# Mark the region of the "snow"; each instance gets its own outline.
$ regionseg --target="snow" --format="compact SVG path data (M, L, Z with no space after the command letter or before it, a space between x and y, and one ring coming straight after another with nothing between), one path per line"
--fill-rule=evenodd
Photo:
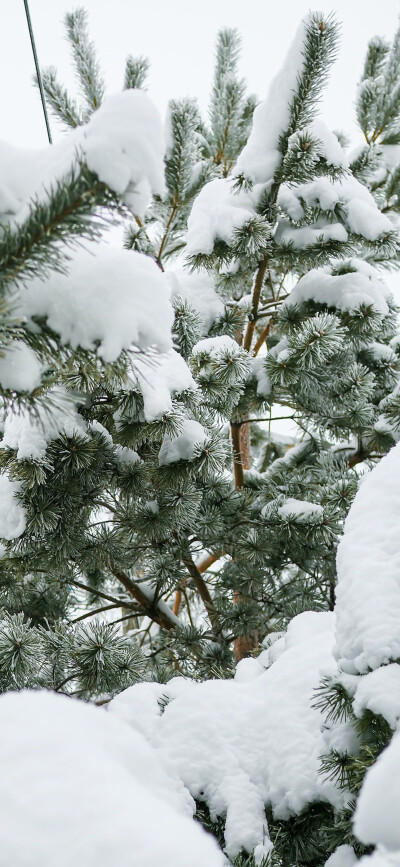
M161 273L152 259L138 252L113 247L106 244L92 244L72 252L67 274L53 272L44 280L33 278L19 293L15 300L18 314L30 320L35 316L46 317L49 327L59 334L63 343L90 350L96 349L105 362L115 361L123 349L129 349L132 344L144 350L155 344L163 353L172 347L171 329L173 322L173 313L166 285Z
M203 355L208 357L211 361L218 361L220 358L222 353L227 352L231 353L234 357L243 352L235 340L227 335L220 335L215 337L207 338L201 340L196 343L192 350L192 357L195 358Z
M342 168L344 170L348 169L349 165L349 161L335 133L329 129L323 121L318 118L309 124L307 128L310 133L318 139L322 147L322 153L328 165Z
M400 509L400 445L396 445L365 478L356 496L345 523L344 534L338 548L337 563L338 577L336 611L337 615L336 641L339 666L348 673L365 673L400 658L400 556L399 533Z
M400 716L400 665L393 663L381 667L359 678L357 684L353 702L354 713L359 718L365 709L384 717L393 730L399 726Z
M354 234L361 235L368 240L377 241L382 236L393 230L393 226L389 218L381 212L372 195L366 187L351 175L347 175L339 180L333 181L325 177L317 178L310 182L293 187L282 185L278 197L278 203L291 219L296 221L302 219L304 215L303 202L310 207L320 207L323 211L332 213L339 207L345 229ZM305 228L313 230L313 225Z
M333 671L335 666L331 651L334 623L333 614L308 612L295 617L290 623L286 634L275 641L275 656L268 670L264 669L269 651L265 651L259 659L241 662L234 680L213 680L200 683L178 677L164 684L145 683L129 688L110 703L109 712L122 718L141 732L157 750L164 767L182 782L194 798L200 797L207 802L213 816L225 815L225 840L227 853L231 858L243 848L255 852L257 864L271 849L264 811L265 805L270 805L276 817L284 819L299 812L309 801L328 800L338 807L345 803L347 796L319 774L320 755L326 752L326 728L323 716L310 704L322 672ZM162 714L156 699L168 699Z
M324 867L353 867L357 860L354 850L349 844L345 844L338 847L326 861Z
M254 217L254 210L252 206L251 197L245 193L234 194L232 190L232 183L230 179L214 179L204 186L194 201L188 223L186 255L191 256L201 253L208 254L212 253L215 241L220 239L228 244L231 243L234 230L241 227L248 220Z
M108 184L139 217L143 215L150 200L151 192L162 195L164 188L164 142L162 124L157 111L146 94L138 89L129 89L107 98L86 124L69 133L65 138L51 146L40 150L17 148L5 142L0 142L0 224L14 221L21 223L28 215L28 203L34 197L46 199L51 188L83 159L104 183Z
M192 460L196 453L196 447L204 444L207 438L207 434L202 425L198 422L192 419L185 419L181 431L177 437L172 437L166 433L158 457L159 466L167 465L180 460Z
M280 163L282 156L278 147L280 135L287 130L290 120L290 110L293 94L297 89L297 80L302 70L304 61L302 52L309 16L306 16L299 26L282 68L272 81L266 99L256 107L253 117L252 129L248 140L236 163L236 170L256 182L266 182L272 179Z
M157 756L142 736L104 710L54 693L24 691L4 694L0 699L0 762L2 770L0 785L0 867L77 867L115 867L122 864L132 867L159 867L160 862L169 867L222 867L224 859L213 838L189 817L184 792L163 771Z
M350 258L346 263L352 270L348 273L332 275L330 266L311 270L301 278L292 290L288 299L284 301L284 306L292 306L312 300L312 301L342 310L355 311L362 305L371 306L384 317L389 311L387 300L388 292L384 283L380 278L378 272L366 263Z
M101 106L92 116L84 131L83 149L88 167L106 184L122 196L124 201L137 216L143 216L151 198L151 193L163 194L164 188L164 137L161 121L157 110L147 95L140 89L127 89L104 100Z
M40 386L41 378L44 368L36 354L27 344L20 340L15 340L3 351L3 355L0 358L0 383L2 389L23 392L21 391L31 392L35 389Z
M131 384L142 393L144 404L144 417L147 423L161 418L172 409L173 397L187 390L195 391L197 386L185 361L179 353L172 349L168 353L155 355L153 359L148 360L139 356L135 359L134 369L131 374Z
M270 396L272 389L271 381L265 369L265 357L259 356L253 359L252 372L257 381L257 394L262 397L268 398Z
M335 187L339 195L339 199L344 202L345 222L350 232L360 235L369 240L376 241L383 235L393 230L393 226L389 218L381 212L372 195L367 188L355 178L350 175L339 181L335 182Z
M24 532L26 525L26 521L24 509L18 500L17 496L21 489L21 484L10 479L6 474L2 473L0 476L0 538L10 540L17 538Z
M324 511L321 505L291 498L287 498L284 502L277 510L280 517L289 520L294 519L296 523L322 523L324 515Z
M203 323L203 334L207 333L212 324L224 313L224 306L214 287L214 282L212 276L204 272L199 272L189 273L180 268L175 268L167 271L165 275L171 289L171 297L181 296L182 298L187 299L200 315Z
M390 850L400 850L400 826L399 822L400 810L400 733L396 733L391 741L378 758L376 762L367 772L362 785L356 808L354 820L354 831L359 840L365 844L379 844ZM397 852L400 859L400 851Z
M393 226L389 218L381 212L372 195L366 187L353 177L350 176L337 183L345 200L346 218L346 222L351 232L362 236L372 241L378 240L380 236L393 230Z
M332 240L343 242L348 241L348 233L342 224L337 222L333 223L329 223L319 220L310 226L294 227L288 222L281 220L278 225L275 235L275 240L278 245L283 243L287 244L290 243L297 249L305 249L310 246L314 245L322 239L325 242Z
M76 406L71 395L62 387L55 387L46 394L46 406L38 405L34 414L27 409L23 409L18 412L8 412L5 419L3 437L0 443L0 448L10 448L16 450L18 460L28 459L41 460L45 455L46 449L51 440L55 439L61 434L71 437L75 435L87 437L86 423L77 411Z
M125 467L139 463L142 463L142 460L139 455L135 450L120 445L116 445L114 448L115 455L118 463L121 467Z

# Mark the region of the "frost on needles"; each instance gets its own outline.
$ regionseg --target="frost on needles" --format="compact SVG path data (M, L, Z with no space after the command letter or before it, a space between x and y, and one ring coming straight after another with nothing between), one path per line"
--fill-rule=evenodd
M375 37L369 45L355 105L362 143L349 150L343 133L330 131L318 116L319 103L338 48L338 25L334 17L311 12L301 23L283 67L259 103L239 75L240 38L234 29L219 32L209 114L203 118L195 99L171 100L164 127L146 91L147 58L127 57L122 94L108 95L84 9L65 17L80 97L68 94L53 66L42 73L48 105L67 133L41 152L0 145L0 378L2 394L0 508L0 728L11 752L2 792L15 835L0 834L4 864L23 867L20 792L26 792L23 818L37 827L31 838L30 864L54 865L53 845L63 853L64 862L109 867L119 861L138 867L218 866L349 867L360 857L383 867L399 862L399 841L390 826L399 808L397 788L399 698L398 441L400 428L398 311L384 274L399 265L400 123L400 30L390 45ZM92 848L76 850L66 822L89 834ZM277 435L274 422L289 416L294 435ZM106 231L114 224L125 227L122 250ZM101 705L97 710L65 699L68 695ZM25 743L20 778L11 770ZM115 833L105 834L102 816L108 814ZM55 774L64 779L64 802L55 785ZM43 787L29 756L37 753ZM214 839L192 822L193 813ZM153 831L164 827L162 846ZM74 745L67 732L81 731Z

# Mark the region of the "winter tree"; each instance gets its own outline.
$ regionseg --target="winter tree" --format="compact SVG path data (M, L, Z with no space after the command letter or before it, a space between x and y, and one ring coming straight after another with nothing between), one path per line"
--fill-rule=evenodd
M128 57L122 94L105 97L105 86L83 9L65 18L80 90L79 102L68 94L53 67L42 71L48 105L68 133L52 148L32 154L3 144L0 183L1 341L0 376L3 406L0 490L0 677L2 691L42 688L102 703L157 747L179 804L213 832L233 865L308 864L348 867L374 843L394 848L381 826L369 831L363 791L353 836L354 801L366 773L396 728L396 711L380 702L382 688L397 684L398 648L383 615L393 618L400 602L396 578L376 589L377 551L395 550L394 538L380 537L385 497L376 527L370 504L367 509L371 556L358 538L347 556L363 501L380 502L373 481L390 477L396 449L377 467L359 490L336 561L337 545L360 479L397 441L400 424L398 310L383 276L399 264L400 31L391 46L375 38L369 45L357 99L357 117L364 143L350 152L343 132L332 133L318 117L319 102L339 44L336 18L313 12L301 23L285 63L259 104L238 74L240 40L235 30L220 31L208 120L203 119L195 100L170 101L166 131L145 91L148 60ZM108 241L105 228L124 225L124 248ZM289 418L296 435L275 436L274 419ZM6 696L3 713L18 714L17 698ZM62 742L62 714L51 701L47 712L57 721ZM373 618L378 625L376 641L362 636ZM332 654L338 574L336 655ZM177 865L182 854L172 849L165 863ZM362 579L371 582L367 610ZM158 849L148 864L161 863Z

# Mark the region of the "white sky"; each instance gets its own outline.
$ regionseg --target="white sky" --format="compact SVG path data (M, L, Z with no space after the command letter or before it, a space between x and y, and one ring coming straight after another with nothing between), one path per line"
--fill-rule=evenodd
M298 0L204 0L199 3L186 0L67 0L30 0L30 9L41 66L56 65L65 84L74 85L62 23L65 12L83 4L89 12L91 33L97 44L109 91L121 89L125 57L128 53L148 55L152 64L148 91L164 114L168 99L189 95L198 97L204 111L211 83L215 37L220 26L236 26L244 38L241 71L246 78L250 90L263 98L270 80L282 62L299 20L309 10L309 3ZM0 107L0 137L20 146L41 146L46 144L46 134L38 95L32 86L33 61L22 0L0 0L0 48L1 70ZM333 128L347 129L354 137L353 101L368 39L378 33L391 39L396 28L400 5L399 0L316 0L315 7L325 12L334 10L342 23L342 38L340 52L332 80L325 97L322 111L325 121ZM51 127L57 138L60 133L54 120Z

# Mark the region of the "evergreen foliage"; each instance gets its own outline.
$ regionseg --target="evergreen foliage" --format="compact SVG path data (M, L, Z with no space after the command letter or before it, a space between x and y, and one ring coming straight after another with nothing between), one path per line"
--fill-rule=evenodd
M273 175L261 185L235 163L249 139L256 102L238 72L240 41L235 30L219 32L209 117L204 120L194 99L170 101L164 195L155 195L144 219L130 215L118 195L83 163L48 191L47 200L33 201L22 224L4 226L0 240L0 348L4 352L13 340L23 340L48 367L35 392L2 389L4 412L51 413L51 388L62 388L76 401L87 435L53 436L43 458L19 458L15 448L1 448L2 471L20 485L18 496L26 514L26 529L17 540L5 540L0 567L0 688L44 687L101 702L143 678L164 682L176 674L198 679L231 677L235 661L258 652L269 633L284 629L293 616L304 610L333 610L335 599L336 549L345 518L357 489L359 465L369 469L396 442L400 425L399 379L400 363L396 305L382 287L380 306L365 295L352 304L343 302L344 286L379 284L377 270L399 267L399 242L396 219L400 206L400 165L389 161L387 147L400 143L400 30L390 46L377 38L370 42L357 99L357 119L366 142L348 164L340 147L333 156L313 121L337 49L338 25L334 18L313 14L306 25L301 66L277 146L279 160ZM197 387L173 388L171 407L150 421L146 415L142 380L151 379L159 361L147 352L142 375L135 367L135 353L123 352L116 362L106 363L93 351L64 345L44 317L31 329L14 317L7 290L54 271L68 271L68 249L85 239L98 239L107 220L125 219L125 247L146 254L179 283L173 292L175 348L190 368ZM269 817L275 864L320 866L339 844L350 841L362 853L351 832L351 810L339 817L328 804L314 804L288 821ZM81 98L79 106L60 83L53 67L42 74L51 111L67 128L82 125L103 101L105 89L95 49L89 38L85 11L79 9L65 17ZM392 734L386 722L369 712L355 719L347 692L340 683L328 683L317 700L329 719L351 719L361 746L356 756L333 752L323 758L321 771L356 796L364 775ZM216 232L212 243L194 251L190 239L200 198L214 183L225 184L230 208L248 210L229 232ZM352 201L369 191L376 204L374 219L390 216L390 222L371 234L352 215ZM161 454L185 433L187 422L201 424L204 434L189 454L162 461ZM194 292L187 298L184 287L197 277L211 285L219 310L208 324ZM149 68L146 58L127 58L123 88L143 88ZM285 416L297 427L295 437L275 436L273 419ZM221 840L221 829L201 802L197 818ZM231 862L238 867L251 867L253 859L243 853ZM331 294L323 295L321 280L330 278ZM136 450L135 460L121 460L124 450ZM311 276L320 284L303 290ZM184 264L187 270L182 278L174 268Z

